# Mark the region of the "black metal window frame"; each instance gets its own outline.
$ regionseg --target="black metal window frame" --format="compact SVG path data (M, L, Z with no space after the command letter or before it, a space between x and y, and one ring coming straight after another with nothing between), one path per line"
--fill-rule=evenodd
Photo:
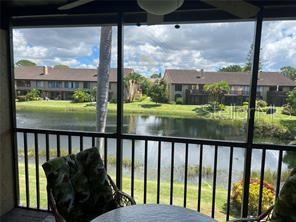
M64 87L68 89L78 89L79 87L79 82L77 81L64 81Z
M29 80L16 80L16 86L19 87L31 87L31 81Z
M36 87L39 88L44 88L45 86L45 81L41 80L37 80L36 83Z
M90 89L91 82L83 82L83 88L86 89Z
M117 162L116 167L116 182L118 187L122 188L122 159L123 153L122 149L123 139L129 138L132 139L145 139L145 136L125 134L123 132L123 99L124 95L123 90L123 64L124 52L123 48L124 28L124 20L123 13L118 13L117 22L116 27L117 25L117 80L118 78L117 87L117 124L116 133L113 135L117 142L116 155ZM246 148L244 171L244 181L249 181L250 181L250 170L252 151L254 146L261 147L253 143L254 131L255 105L257 86L257 81L259 64L260 50L263 16L262 10L255 19L256 23L254 41L254 50L251 82L249 92L249 112L247 121L248 121L248 131L246 141L234 143L242 148ZM14 75L13 46L12 37L13 23L11 19L9 27L8 38L7 43L9 47L9 73L11 80L11 86L10 84L11 92L10 96L11 102L11 109L13 110L13 114L11 120L15 132L19 132L16 126L15 94ZM249 183L247 182L244 185L242 216L248 216ZM16 136L14 132L12 140L14 141L15 169L15 180L16 192L18 196L17 165L17 149ZM189 138L177 138L173 141L182 141L188 144L192 140ZM150 137L148 138L158 140L162 139L170 141L170 139L165 137ZM42 26L44 27L44 20L41 19ZM203 145L205 144L205 140L201 140ZM36 26L36 22L33 22L33 27ZM103 21L103 25L109 22ZM110 24L115 25L113 20ZM211 141L211 143L215 144L215 141ZM220 145L224 143L216 143Z
M63 82L61 81L54 80L52 81L48 81L48 88L62 88L63 86Z
M176 84L174 85L175 87L175 91L177 92L181 92L182 90L182 84Z

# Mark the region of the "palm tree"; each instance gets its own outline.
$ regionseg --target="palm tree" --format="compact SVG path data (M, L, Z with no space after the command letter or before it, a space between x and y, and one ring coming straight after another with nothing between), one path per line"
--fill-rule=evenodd
M101 28L100 47L100 54L98 70L97 81L97 92L96 99L97 97L96 108L97 112L96 113L96 123L97 132L101 133L105 132L107 116L108 97L109 85L109 78L111 58L112 38L112 26L104 26ZM103 141L100 137L97 141L97 146L99 150L102 147Z
M137 93L138 89L139 82L140 82L143 77L139 74L134 72L129 74L124 78L124 88L127 96L126 100L129 102L133 102Z

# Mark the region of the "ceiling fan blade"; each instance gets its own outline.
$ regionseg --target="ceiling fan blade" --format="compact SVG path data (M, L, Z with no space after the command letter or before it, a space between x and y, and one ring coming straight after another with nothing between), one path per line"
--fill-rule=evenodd
M205 3L213 6L217 8L227 12L240 18L250 18L256 16L260 9L256 6L245 1L241 0L200 0Z
M149 13L147 13L147 23L148 25L152 25L161 24L163 21L164 16L162 15L156 15Z
M67 4L63 5L58 8L58 10L66 10L78 7L82 5L86 4L90 2L94 1L96 0L76 0L78 1L71 2Z

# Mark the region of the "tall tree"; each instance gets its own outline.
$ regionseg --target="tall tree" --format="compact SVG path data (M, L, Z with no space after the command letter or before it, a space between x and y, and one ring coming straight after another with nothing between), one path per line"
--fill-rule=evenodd
M112 38L112 26L104 26L101 28L100 47L100 54L98 70L97 81L97 94L96 99L97 97L96 108L97 111L96 116L97 128L97 132L101 133L105 132L107 116L108 100L109 82L109 78L111 58ZM97 143L98 149L102 148L103 140L98 138Z
M133 72L124 77L124 81L125 89L127 96L127 101L129 102L133 102L137 93L138 88L139 84L140 80L141 82L142 76L140 74L136 73Z
M157 74L158 73L155 73L151 75L150 78L161 78L161 73Z
M243 67L242 67L239 65L228 65L230 66L223 67L218 70L221 72L239 72L243 71Z
M154 82L154 83L151 87L149 95L150 96L152 101L156 103L164 103L168 102L168 95L167 86L163 80L158 80Z
M296 68L289 66L285 66L280 69L282 74L288 78L292 80L296 80Z
M24 60L20 60L16 62L16 66L18 67L29 66L36 66L36 63L32 62L33 61L22 59Z
M254 44L252 43L251 45L248 53L246 62L243 68L243 71L247 72L251 71L252 67L253 60ZM261 72L262 68L262 63L260 59L259 61L259 69Z
M149 96L150 90L153 83L152 82L152 81L143 76L141 76L141 78L139 82L140 87L142 91L142 94L145 95Z

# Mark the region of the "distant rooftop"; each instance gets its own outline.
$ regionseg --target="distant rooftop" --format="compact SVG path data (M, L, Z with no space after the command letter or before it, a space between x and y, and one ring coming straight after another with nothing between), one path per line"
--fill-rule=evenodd
M30 67L15 67L15 79L20 80L41 80L64 81L82 81L97 82L97 69L74 68L57 68L47 67L47 73L46 75L45 67L41 66L34 66ZM109 82L117 82L117 68L111 68L110 73ZM126 68L124 70L124 75L126 75L134 71L132 70L134 69Z
M249 86L251 78L251 73L247 72L210 72L193 70L173 69L167 69L164 76L167 78L167 81L173 84L206 84L221 81L225 81L232 85L236 85ZM296 86L296 83L292 80L284 76L278 72L260 72L259 74L258 85L263 86Z

